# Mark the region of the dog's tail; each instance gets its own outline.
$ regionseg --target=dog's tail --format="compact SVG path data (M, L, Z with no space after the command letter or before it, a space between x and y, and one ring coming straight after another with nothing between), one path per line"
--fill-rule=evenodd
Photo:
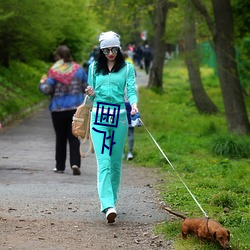
M185 215L177 213L178 212L175 212L168 208L164 206L162 206L162 208L172 214L185 220L187 217Z

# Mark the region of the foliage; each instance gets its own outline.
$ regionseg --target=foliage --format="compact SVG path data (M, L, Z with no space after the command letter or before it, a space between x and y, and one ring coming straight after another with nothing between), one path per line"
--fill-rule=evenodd
M182 41L183 36L184 22L184 15L182 7L181 9L182 4L180 1L179 4L177 8L172 8L168 11L166 28L165 37L166 42L172 44L178 44L181 39Z
M121 35L122 39L123 47L132 42L135 43L141 43L142 41L140 38L140 33L145 30L148 31L149 39L150 41L153 36L153 25L155 5L155 0L143 0L139 1L127 0L118 1L114 0L109 1L107 5L107 0L94 0L92 3L95 9L94 11L97 13L98 23L102 23L105 29L112 30L116 32Z
M135 135L134 164L140 166L157 167L161 174L162 182L155 186L161 193L162 200L174 210L178 210L190 217L199 217L203 214L180 180L180 178L184 181L208 215L230 229L232 249L242 250L250 247L246 234L249 229L250 220L249 215L249 174L250 158L244 158L239 154L237 159L213 154L211 147L215 141L225 138L226 140L230 138L237 147L242 144L246 147L250 145L248 136L227 135L227 127L224 118L222 99L218 80L211 69L202 66L201 72L205 87L207 92L222 112L216 115L200 115L197 111L193 102L191 92L189 88L187 72L182 61L178 60L168 61L164 71L164 93L159 94L148 89L140 88L139 93L140 97L139 108L143 122L157 142L173 166L172 168L151 139L144 127L136 128ZM156 227L156 233L163 233L167 239L175 239L175 249L201 249L199 241L195 238L190 236L192 243L179 239L180 231L179 227L181 222L178 218L174 222L163 223ZM204 245L204 249L218 249L212 242Z
M43 62L39 61L33 61L32 66L23 63L17 62L11 62L9 70L3 67L0 67L0 117L0 122L2 123L11 115L17 118L19 117L23 110L33 107L40 102L45 99L43 95L39 92L38 88L38 84L41 77L44 72L47 72L49 66Z
M237 60L240 78L243 89L244 87L245 95L246 93L249 97L250 95L250 83L249 81L250 75L250 36L249 34L248 36L242 39L238 40L237 47L238 55Z
M82 0L73 2L60 0L55 1L41 0L36 1L36 7L34 10L34 1L30 0L23 1L9 0L2 0L0 3L0 11L3 16L0 20L0 52L2 64L6 66L13 59L18 59L24 62L29 62L38 59L49 60L55 48L60 44L66 44L71 50L75 59L82 61L85 49L87 52L92 48L94 39L96 39L96 32L93 28L95 24L95 16L93 12L87 9L89 1Z
M250 13L247 11L246 10L250 8L250 2L247 0L232 0L232 5L234 17L235 29L236 38L243 38L247 36L249 36L250 18Z
M250 34L249 30L250 22L250 13L245 10L250 7L250 2L247 0L233 0L232 3L234 19L235 34L235 38L238 52L237 62L238 60L238 66L240 77L241 83L245 91L248 96L250 95L250 82L249 84L250 70L249 66L250 64Z

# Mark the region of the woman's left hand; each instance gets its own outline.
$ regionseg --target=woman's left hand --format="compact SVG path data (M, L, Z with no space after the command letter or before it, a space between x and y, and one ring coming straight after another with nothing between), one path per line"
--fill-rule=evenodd
M131 106L131 114L132 116L135 115L138 111L139 113L137 106L136 102L135 104L134 102Z

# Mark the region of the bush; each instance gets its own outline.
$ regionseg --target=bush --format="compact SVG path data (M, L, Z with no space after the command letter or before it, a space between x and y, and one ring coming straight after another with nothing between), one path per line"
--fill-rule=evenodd
M250 150L249 141L247 143L247 138L242 138L238 136L234 135L227 135L225 136L220 136L213 139L211 144L211 150L213 154L233 159L248 158L249 158L250 154Z
M222 193L215 194L211 199L210 203L215 206L220 207L223 209L226 208L232 209L236 207L237 206L236 201L232 194L233 193L224 192L220 192Z
M8 119L6 119L10 116L18 118L23 111L32 107L39 103L46 98L38 89L38 85L41 77L46 71L47 73L48 66L46 63L38 61L32 63L32 66L16 61L12 61L9 69L3 68L5 67L0 67L0 123L6 123Z

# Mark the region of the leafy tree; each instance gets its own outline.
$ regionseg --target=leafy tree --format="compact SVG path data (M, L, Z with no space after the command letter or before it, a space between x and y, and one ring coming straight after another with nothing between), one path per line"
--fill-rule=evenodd
M248 0L232 0L232 7L234 19L235 29L235 34L236 38L241 38L241 39L245 37L250 36L250 15L249 11L245 11L250 9L250 1Z
M192 95L197 108L198 108L199 112L211 114L212 113L217 113L218 109L208 96L202 83L200 72L200 57L199 53L197 49L196 38L196 27L195 20L196 22L194 7L188 1L185 7L185 21L184 36L185 44L184 48L186 57L186 61L191 89Z
M138 44L142 42L140 36L141 31L145 30L145 25L147 28L148 34L150 38L153 33L151 28L154 12L154 0L143 0L139 1L129 0L112 0L108 1L104 0L94 0L92 5L97 16L98 21L102 26L102 31L111 30L116 32L121 35L122 46L124 47L131 42L134 42Z
M250 81L249 83L250 75L250 20L250 13L247 11L250 7L250 1L246 0L233 0L232 3L233 12L234 18L234 25L236 40L236 45L238 54L237 55L238 67L240 76L241 84L244 88L245 94L250 95Z
M57 34L53 34L53 36L49 33L47 28L50 25L46 25L47 19L44 18L45 14L50 14L44 11L47 9L50 10L48 7L44 9L44 4L41 3L41 1L37 1L37 7L34 11L34 2L28 0L24 2L12 0L4 0L0 3L3 13L12 13L8 18L0 22L0 51L5 55L1 59L2 64L8 68L9 62L12 58L27 61L35 55L37 55L37 50L44 51L45 44L48 48L52 45L55 35Z
M127 37L127 41L137 40L133 37L139 37L138 33L146 26L150 37L154 37L154 59L149 82L148 87L157 87L162 88L162 73L165 59L166 43L177 43L183 36L183 32L184 14L177 8L173 8L167 13L171 16L167 19L164 11L167 12L169 8L176 6L176 4L168 1L149 1L135 2L130 0L122 1L110 1L107 6L107 1L99 0L98 3L99 8L97 10L100 21L104 19L105 26L116 31L119 30L119 33L129 30L132 32L126 32L122 37ZM200 111L209 113L213 112L217 112L217 109L208 97L202 85L201 81L196 80L201 78L199 74L196 79L192 79L191 89L197 106ZM193 59L192 62L187 65L197 65L196 68L191 75L194 76L194 72L199 73L199 67L197 59L195 64ZM170 29L166 29L165 25L167 22L170 26ZM107 14L110 18L104 18ZM191 57L189 56L189 61L191 62ZM189 67L189 68L191 72L191 67Z
M165 59L166 47L166 43L164 39L165 32L166 28L166 25L167 15L170 8L177 7L176 3L172 2L170 2L167 0L157 0L156 3L155 27L154 43L153 45L154 51L154 55L152 65L150 72L148 87L156 87L160 89L162 89L163 83L162 79L163 73L163 68Z
M250 134L250 125L244 100L243 92L240 83L236 61L236 56L234 44L233 19L232 6L231 8L230 0L211 0L212 4L214 17L212 18L204 4L199 0L191 0L193 4L204 17L212 35L214 44L218 68L218 72L221 86L227 122L228 127L228 131L240 134Z
M39 0L35 1L31 0L20 1L14 0L2 0L0 3L0 10L3 16L0 20L0 63L7 67L11 59L17 59L26 62L36 59L48 60L51 54L58 45L64 43L73 51L73 56L82 59L84 50L88 49L95 36L95 20L90 15L92 11L87 10L89 1L82 0L70 2L62 0L53 1L43 0Z
M64 4L63 9L61 6L62 16L64 16L64 20L61 24L61 36L57 38L59 43L68 45L73 55L74 59L79 61L88 56L89 52L96 43L96 38L99 30L95 28L99 26L97 25L95 20L96 16L92 10L89 6L88 1L82 0L80 1L66 2L62 0Z
M186 0L180 0L175 2L177 3L177 8L171 8L171 9L168 13L166 23L166 28L165 32L164 37L165 42L169 44L178 44L183 40L184 28L184 20L185 18L183 9L184 4L182 3L183 1L186 2Z

